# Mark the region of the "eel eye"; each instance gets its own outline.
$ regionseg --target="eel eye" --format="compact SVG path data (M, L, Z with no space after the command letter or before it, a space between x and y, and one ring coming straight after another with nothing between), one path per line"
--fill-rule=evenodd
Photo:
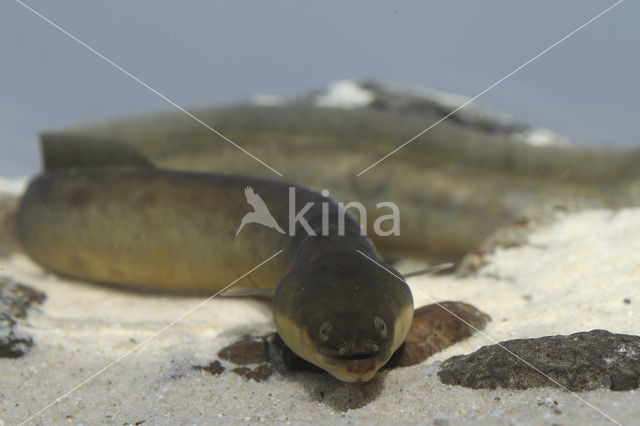
M330 321L326 321L320 326L319 331L319 337L322 342L327 342L329 338L330 334L333 329L332 323Z
M376 316L375 318L374 316L374 324L380 333L382 337L386 337L387 333L387 326L385 322L382 318Z

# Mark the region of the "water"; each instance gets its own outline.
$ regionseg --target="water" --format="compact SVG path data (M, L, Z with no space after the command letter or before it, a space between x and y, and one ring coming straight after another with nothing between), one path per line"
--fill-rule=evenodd
M264 3L244 2L217 4L203 1L186 3L113 1L107 3L31 0L29 5L180 105L187 107L224 104L265 92L291 96L338 79L364 77L474 96L614 3L600 0L518 2L484 1L391 4L384 2L352 3L333 2L303 6L295 2ZM0 6L0 175L16 176L36 173L39 167L37 132L116 117L173 109L170 105L14 1L6 0ZM583 143L638 145L640 141L636 131L637 100L640 96L638 75L640 32L636 24L640 4L626 1L483 96L477 102L514 115L518 120L553 130Z

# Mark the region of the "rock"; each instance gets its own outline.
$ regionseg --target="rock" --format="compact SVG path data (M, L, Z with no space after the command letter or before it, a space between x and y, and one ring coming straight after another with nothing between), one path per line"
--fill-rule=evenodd
M442 363L441 370L438 374L443 383L466 386L472 388L494 388L499 387L517 389L560 385L570 391L585 391L604 387L616 391L635 389L640 386L640 336L614 334L605 330L595 330L567 335L548 336L534 339L518 339L503 342L497 345L486 346L471 354L453 357Z
M41 304L46 298L45 294L28 286L16 282L12 279L8 277L0 277L0 357L15 358L19 357L25 354L33 344L32 338L20 330L22 324L26 318L29 308L34 304Z
M271 376L273 372L273 369L271 365L267 363L260 365L254 369L246 368L248 367L240 367L232 369L234 373L244 377L248 380L251 379L260 382L265 380Z
M22 336L17 333L16 328L17 323L12 317L5 313L0 313L0 358L17 358L25 354L33 344L32 338L28 336Z
M246 336L242 339L224 348L218 352L218 356L222 359L243 367L231 368L232 372L244 377L248 380L251 379L259 382L265 380L271 376L273 372L273 368L270 362L267 342L271 335L256 337ZM206 371L213 375L221 375L226 369L218 359L205 366L192 366L193 369ZM250 368L245 365L259 364L254 369Z
M218 360L212 362L205 366L199 366L195 365L191 367L196 370L202 370L207 372L213 375L218 375L225 371L225 369Z
M387 365L391 367L401 367L413 365L423 362L427 358L449 346L470 336L478 329L482 329L491 320L490 316L480 311L471 305L461 302L442 302L438 304L432 304L416 309L410 331L403 346L397 352Z
M34 304L42 304L47 297L44 293L29 286L16 282L10 277L0 276L0 312L5 312L17 318L22 319L26 318L28 309Z
M255 338L249 337L245 337L244 339L224 348L218 352L218 356L223 359L230 361L238 365L256 364L258 363L267 362L269 358L267 345L265 337L259 337Z

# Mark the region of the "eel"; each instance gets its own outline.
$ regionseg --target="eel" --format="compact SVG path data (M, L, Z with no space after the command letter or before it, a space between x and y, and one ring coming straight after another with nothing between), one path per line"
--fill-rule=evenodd
M371 215L376 213L376 203L393 200L399 207L402 226L401 235L378 238L372 231L372 219L365 221L376 248L387 258L420 257L436 262L457 260L483 242L492 232L513 222L530 206L583 199L595 201L602 207L615 209L640 205L640 149L575 146L535 146L525 143L516 135L485 131L447 119L361 176L358 173L437 121L437 117L422 109L413 112L366 108L350 110L286 104L272 107L241 105L194 110L196 116L283 174L284 179L314 190L329 189L332 197L342 202L359 201ZM263 178L281 179L234 146L212 134L209 130L180 112L130 118L42 135L43 139L107 138L128 143L138 149L160 167L180 170L240 174Z
M17 233L24 250L37 263L47 269L71 277L132 288L186 292L216 293L232 283L242 288L275 289L273 296L273 316L276 328L285 343L300 357L318 366L340 380L350 382L370 380L400 346L408 334L414 312L411 291L400 274L382 261L355 217L330 198L304 188L270 180L240 176L165 170L153 166L144 157L130 149L119 151L116 144L94 141L82 149L73 149L73 144L43 145L45 171L30 182L18 210ZM251 212L249 193L258 194L277 226L248 222L239 230L244 215ZM241 279L249 271L276 254L274 258Z

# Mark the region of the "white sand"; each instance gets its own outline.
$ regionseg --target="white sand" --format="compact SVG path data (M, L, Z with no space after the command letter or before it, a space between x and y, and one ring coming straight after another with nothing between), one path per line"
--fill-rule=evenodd
M190 367L205 364L217 358L216 352L246 333L261 334L273 327L268 304L252 300L214 299L156 336L158 332L200 303L202 299L135 295L47 276L25 257L19 256L0 261L0 273L44 291L49 297L39 312L31 312L28 331L36 343L31 353L17 360L0 359L0 425L20 423L75 387L75 391L34 418L33 424L125 424L144 420L146 424L183 424L281 422L302 423L312 421L326 424L412 422L462 424L606 424L611 422L584 401L588 402L623 424L637 424L640 417L640 391L594 391L575 395L552 387L524 391L498 390L475 390L441 384L437 376L439 360L474 350L493 341L479 334L446 350L421 365L390 371L369 384L343 384L326 375L302 374L284 378L276 374L262 384L247 380L228 371L217 377ZM492 316L493 320L484 331L494 341L600 329L640 335L640 209L619 212L591 211L567 217L551 227L534 233L526 247L498 251L477 277L466 279L423 277L411 279L417 306L443 300L465 300ZM154 336L147 344L132 352L141 342Z

